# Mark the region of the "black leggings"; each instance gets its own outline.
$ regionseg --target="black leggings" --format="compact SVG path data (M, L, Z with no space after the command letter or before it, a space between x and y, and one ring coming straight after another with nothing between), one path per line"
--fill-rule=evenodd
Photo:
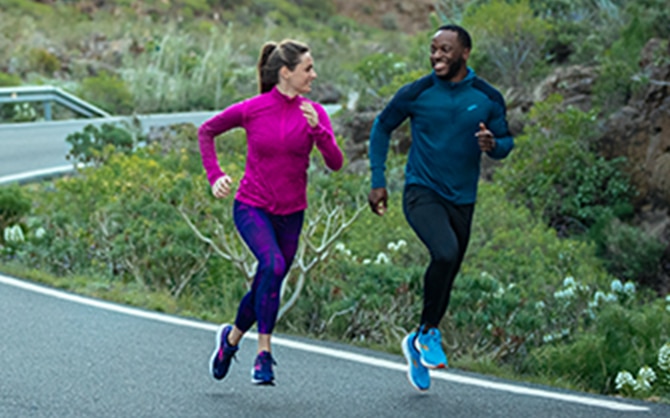
M425 273L423 307L421 318L421 325L428 327L437 327L445 314L449 303L450 295L454 280L459 270L469 241L471 224L475 204L457 205L450 202L429 188L416 185L409 185L405 187L403 198L403 209L408 222L417 235L430 251L430 263Z

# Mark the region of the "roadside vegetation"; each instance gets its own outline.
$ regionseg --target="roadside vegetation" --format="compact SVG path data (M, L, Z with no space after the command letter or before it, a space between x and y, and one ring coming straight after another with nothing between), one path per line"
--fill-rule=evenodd
M584 111L568 106L556 95L532 106L514 152L481 184L471 241L442 329L450 358L454 367L598 393L670 402L670 298L654 286L665 246L632 224L634 189L626 173L626 160L602 158L592 143L605 115L621 106L642 81L635 76L640 51L650 37L670 38L670 13L661 1L587 0L439 1L429 26L452 21L471 28L475 43L471 65L506 93L527 90L555 67L575 63L597 66L601 76L594 89L595 110ZM402 84L428 71L427 47L431 32L412 34L363 26L336 13L332 2L267 0L263 1L104 1L93 11L87 1L40 2L12 0L0 6L0 86L43 84L58 85L113 113L124 114L217 109L256 93L255 57L263 41L291 37L305 40L313 47L320 82L342 93L343 114L379 109ZM146 136L136 125L88 127L68 138L72 163L87 163L73 175L40 183L0 187L0 271L88 295L214 322L231 321L253 270L253 259L234 232L229 201L215 201L211 196L198 153L196 126L179 124ZM366 209L367 175L327 172L316 154L310 172L309 207L299 254L287 280L278 332L351 343L394 353L419 316L422 275L428 256L405 222L399 202L405 156L399 152L389 156L390 211L380 219ZM246 144L242 131L225 133L217 143L223 168L235 178L242 177ZM39 120L38 107L0 107L2 121ZM347 98L358 97L352 109Z

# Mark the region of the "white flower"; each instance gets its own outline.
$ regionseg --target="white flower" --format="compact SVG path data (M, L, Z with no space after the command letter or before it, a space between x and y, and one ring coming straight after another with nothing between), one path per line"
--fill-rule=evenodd
M623 291L623 286L620 280L616 279L611 282L611 291L614 292L619 292Z
M594 303L597 305L602 299L602 301L606 301L606 297L605 293L599 290L595 292L594 297Z
M371 260L366 258L366 260L365 258L362 262L362 264L366 265L371 263Z
M343 243L339 242L335 245L335 249L339 251L344 252L346 249L345 245Z
M19 225L15 225L10 227L6 227L4 231L4 238L5 242L12 243L19 243L24 241L25 239L22 229Z
M380 252L377 256L374 262L376 264L388 264L390 261L389 257L384 253L382 252Z
M658 365L660 369L666 372L670 372L670 342L663 345L659 351L658 358Z
M634 283L629 281L630 282L626 282L623 289L624 292L630 295L634 294L636 290L635 285Z
M627 371L622 371L617 374L615 381L617 390L620 390L626 386L631 387L636 387L636 382L632 375Z
M554 292L554 297L557 299L569 299L575 296L575 292L573 287L571 287L566 289Z
M651 367L647 366L643 366L639 371L638 374L638 378L644 381L647 384L644 386L648 386L655 381L657 377L655 373Z
M387 249L390 251L397 251L406 246L407 246L407 242L401 239L395 243L393 242L388 243L387 245Z
M569 276L564 279L563 284L564 287L571 287L575 286L575 281L573 277L571 276Z
M543 342L545 343L549 343L553 341L554 339L553 335L549 334L543 336Z
M44 228L42 227L40 227L34 231L36 232L34 233L36 238L39 239L43 238L46 234L46 232Z

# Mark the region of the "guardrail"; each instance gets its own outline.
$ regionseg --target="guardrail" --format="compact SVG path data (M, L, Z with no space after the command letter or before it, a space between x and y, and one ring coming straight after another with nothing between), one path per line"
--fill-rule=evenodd
M44 119L48 121L52 119L52 103L60 104L81 115L89 118L100 117L109 117L111 115L103 110L59 88L51 86L21 86L19 87L6 87L0 88L0 104L11 103L38 102L42 102L44 111Z

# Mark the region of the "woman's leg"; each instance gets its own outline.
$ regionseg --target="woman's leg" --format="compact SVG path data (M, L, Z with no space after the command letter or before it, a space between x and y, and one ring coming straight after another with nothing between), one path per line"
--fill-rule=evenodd
M251 289L241 301L235 324L237 329L231 336L231 343L235 343L234 338L238 341L242 334L250 328L254 322L258 321L259 343L259 351L270 351L269 337L275 325L279 304L279 295L282 281L289 269L296 251L304 214L300 212L291 215L281 216L268 214L261 210L235 201L234 214L234 219L240 234L258 261L258 268Z

